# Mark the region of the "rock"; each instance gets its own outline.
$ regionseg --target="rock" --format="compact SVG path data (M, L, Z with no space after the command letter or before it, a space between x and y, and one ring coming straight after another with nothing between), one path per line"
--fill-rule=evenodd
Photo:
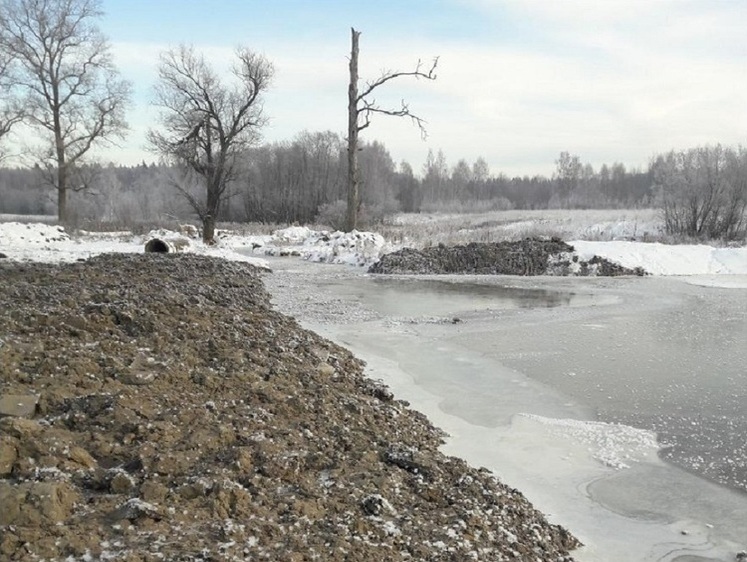
M58 482L43 482L25 483L14 485L5 481L0 481L0 504L3 508L0 512L0 526L10 525L25 526L39 525L46 522L53 524L61 523L70 517L74 506L79 497L70 484Z
M160 510L155 506L138 498L131 498L118 507L107 515L107 519L113 523L125 520L132 522L142 519L151 519L157 521L161 520L163 516Z
M430 478L430 470L426 463L424 456L414 449L405 445L396 444L390 446L383 454L383 460L388 463L392 464L409 472L416 475L421 475L427 478Z
M385 505L385 501L380 495L376 494L367 496L362 500L361 505L364 512L368 515L374 516L378 516L382 514L384 510Z
M0 416L30 418L34 417L39 399L37 395L17 395L7 394L0 396Z
M5 477L11 474L14 464L18 457L17 442L18 441L8 436L0 436L0 477Z
M156 380L156 374L152 372L128 372L119 376L119 380L124 384L138 386L143 386L151 384Z
M317 368L317 372L321 375L326 377L330 377L334 375L336 371L334 367L327 363L321 363Z
M94 469L97 465L96 460L84 449L80 447L75 446L75 447L70 448L69 459L84 467L90 469Z
M13 418L7 417L5 418L0 418L0 431L18 439L23 441L27 440L43 431L42 427L37 421L20 418Z
M123 470L119 469L114 471L114 473L111 477L109 484L109 489L111 493L118 494L128 494L133 490L135 483L132 477Z
M167 487L157 482L146 480L140 487L140 497L147 502L160 503L167 497L169 490Z

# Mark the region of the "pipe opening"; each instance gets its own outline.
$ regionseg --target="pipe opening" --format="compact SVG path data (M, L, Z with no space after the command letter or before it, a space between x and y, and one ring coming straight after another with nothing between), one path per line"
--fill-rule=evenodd
M145 252L150 253L168 253L171 251L168 243L158 238L155 238L148 241L145 246Z

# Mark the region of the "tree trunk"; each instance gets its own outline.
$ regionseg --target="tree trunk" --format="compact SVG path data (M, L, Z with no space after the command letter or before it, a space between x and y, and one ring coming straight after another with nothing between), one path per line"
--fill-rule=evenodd
M357 154L358 150L358 56L359 51L358 42L360 33L351 27L352 48L349 67L350 73L350 80L348 92L349 101L348 108L348 163L347 186L347 208L345 226L345 230L349 232L357 228L359 197L359 175Z
M214 244L215 229L216 223L220 208L220 184L223 179L214 177L214 171L208 179L208 185L207 190L205 211L202 216L203 228L203 242L210 245Z
M215 236L216 219L214 214L208 212L203 218L203 242L210 245L215 244L214 236Z
M68 225L69 219L67 205L68 195L67 182L67 171L64 165L58 163L57 176L57 192L58 214L58 222L62 225Z

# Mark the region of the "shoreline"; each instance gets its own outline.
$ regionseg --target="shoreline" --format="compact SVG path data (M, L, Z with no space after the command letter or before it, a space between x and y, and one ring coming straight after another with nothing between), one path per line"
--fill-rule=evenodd
M371 313L353 296L337 290L331 299L335 310L330 319L319 317L318 312L296 308L292 313L305 326L350 349L368 364L366 376L382 379L398 398L407 400L450 436L442 450L465 459L472 464L489 468L506 484L519 488L552 522L566 527L588 546L572 552L579 562L594 562L605 560L639 562L646 560L677 561L717 560L730 561L744 546L720 536L721 529L694 514L688 516L680 506L665 506L681 515L664 517L656 510L662 506L650 505L650 512L630 516L634 505L626 504L620 490L635 484L636 479L665 482L672 478L683 487L679 497L670 501L688 503L688 489L693 497L707 493L713 500L707 511L717 510L719 501L724 508L744 506L747 502L732 495L740 493L709 482L659 458L658 449L642 453L632 467L616 471L601 465L592 458L581 459L584 453L577 441L560 446L558 436L551 433L547 426L533 420L513 418L507 426L485 427L468 422L455 411L444 409L444 397L429 391L401 366L391 351L376 350L370 342L391 332L391 318ZM275 262L283 283L297 283L292 292L303 302L317 302L331 296L318 286L301 287L302 279L291 280L282 270L289 270L295 275L309 273L316 284L323 278L338 289L348 279L359 274L306 263ZM415 339L424 335L413 335L420 327L431 337L442 327L437 324L409 325L404 328ZM542 279L542 285L554 290L567 286L567 279ZM266 282L275 302L286 298L279 294L288 288L274 288ZM556 456L551 464L538 451L555 450ZM516 286L537 285L537 280L516 279ZM589 286L607 285L606 280L592 280ZM335 321L345 316L345 306L350 307L351 315L347 320ZM497 443L494 449L483 447L483 443ZM568 447L576 449L569 461ZM445 344L439 340L437 348Z

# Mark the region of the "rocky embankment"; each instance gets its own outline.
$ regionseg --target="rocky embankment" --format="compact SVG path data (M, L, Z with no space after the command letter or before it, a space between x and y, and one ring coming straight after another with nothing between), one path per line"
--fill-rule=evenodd
M441 434L422 416L363 375L362 364L347 351L300 327L293 319L272 310L258 273L249 265L190 255L103 255L84 262L60 266L0 262L0 560L216 561L221 560L324 561L417 560L515 560L568 561L577 541L564 530L549 524L518 491L500 484L491 474L439 453Z
M597 256L587 261L579 259L572 246L557 238L549 239L527 238L516 242L478 243L453 246L440 245L419 250L407 248L385 255L368 269L370 273L400 274L491 274L528 276L532 275L589 276L645 275L641 268L630 269Z

